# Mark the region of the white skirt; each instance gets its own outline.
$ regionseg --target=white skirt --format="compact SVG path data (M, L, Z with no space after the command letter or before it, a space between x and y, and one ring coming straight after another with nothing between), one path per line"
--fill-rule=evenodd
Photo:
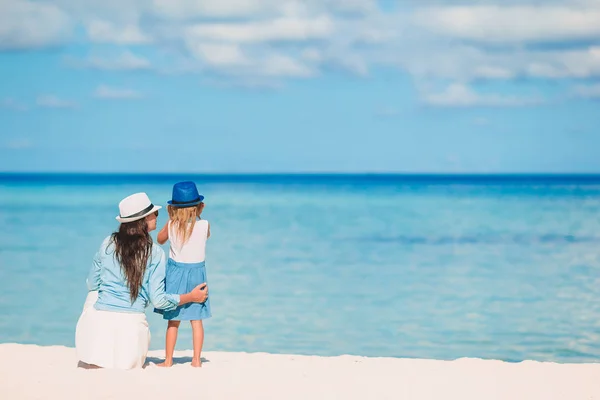
M98 292L88 292L83 311L77 324L76 333L76 348L79 361L105 368L124 369L140 368L144 365L150 342L150 333L145 313L127 313L96 310L93 306L98 298Z

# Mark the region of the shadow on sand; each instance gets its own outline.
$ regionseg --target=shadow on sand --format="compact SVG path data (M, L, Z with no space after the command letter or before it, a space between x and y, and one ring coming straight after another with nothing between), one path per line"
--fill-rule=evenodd
M192 357L174 357L173 360L173 365L191 363L192 359ZM163 362L164 360L163 358L151 357L147 357L144 366L145 369L151 363L158 364ZM201 357L201 360L202 364L211 362L211 361L203 357Z
M175 357L173 360L173 365L191 363L193 357ZM147 357L145 363L143 368L149 367L150 363L158 364L164 361L164 359L155 357ZM87 369L103 369L100 367L92 364L88 364L81 361L79 361L77 365L78 368ZM207 359L201 357L202 364L211 362Z

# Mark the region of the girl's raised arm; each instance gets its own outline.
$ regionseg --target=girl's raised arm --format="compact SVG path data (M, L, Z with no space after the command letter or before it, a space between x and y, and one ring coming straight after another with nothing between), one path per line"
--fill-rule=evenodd
M101 274L101 264L102 264L100 251L103 249L99 249L93 260L92 266L90 269L86 280L88 291L96 291L99 289L101 282L100 276Z
M169 239L169 235L168 231L169 221L167 221L167 222L165 225L158 234L157 237L157 242L161 245L163 245Z
M106 249L110 242L110 237L105 239L97 252L94 257L92 265L90 269L86 280L88 291L96 291L99 289L101 282L101 270L102 264L103 254L106 254Z

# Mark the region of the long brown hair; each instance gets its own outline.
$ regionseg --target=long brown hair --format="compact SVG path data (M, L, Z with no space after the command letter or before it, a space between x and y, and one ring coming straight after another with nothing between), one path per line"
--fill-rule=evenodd
M111 235L112 240L115 246L115 257L120 264L128 285L130 294L132 304L137 297L143 281L143 278L151 252L153 242L148 230L146 219L143 218L136 221L120 224L119 230Z
M180 207L168 206L168 211L171 222L171 226L180 241L181 245L185 244L189 239L195 225L196 218L200 216L204 207L204 203L202 202L197 205L189 207Z

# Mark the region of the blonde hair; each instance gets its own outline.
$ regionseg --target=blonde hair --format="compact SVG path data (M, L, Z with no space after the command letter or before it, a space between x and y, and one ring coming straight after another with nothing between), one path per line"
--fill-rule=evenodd
M181 242L182 245L188 241L195 225L196 218L200 216L205 204L202 202L197 205L189 207L176 207L169 205L168 208L168 212L171 222L171 226L174 230L175 234Z

